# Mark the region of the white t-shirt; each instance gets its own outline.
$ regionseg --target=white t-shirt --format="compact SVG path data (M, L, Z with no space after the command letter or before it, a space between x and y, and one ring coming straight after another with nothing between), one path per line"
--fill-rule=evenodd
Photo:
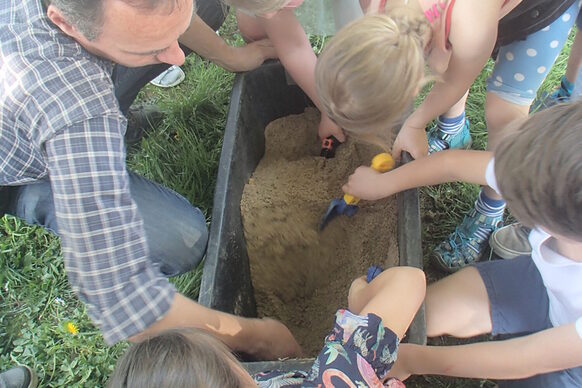
M539 228L533 228L528 238L532 247L532 258L541 276L549 297L549 317L554 327L569 324L576 322L578 331L581 336L582 324L580 320L582 316L582 262L578 262L561 255L550 248L547 242L553 237ZM489 186L500 193L494 171L494 161L493 158L486 168L486 180Z

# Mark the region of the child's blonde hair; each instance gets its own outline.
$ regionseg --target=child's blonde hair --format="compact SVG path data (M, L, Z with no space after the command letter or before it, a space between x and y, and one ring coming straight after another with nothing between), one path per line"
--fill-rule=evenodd
M500 191L512 214L527 227L541 226L554 233L582 242L582 102L567 104L561 104L534 114L521 124L518 131L507 136L495 150L495 173Z
M234 369L238 362L223 343L203 331L194 329L180 329L167 331L131 346L117 363L115 370L108 383L109 388L179 388L202 387L242 387L241 379Z
M386 10L387 14L376 14L365 16L353 22L341 30L332 38L319 57L316 68L316 83L317 91L323 107L328 116L347 132L361 138L385 138L386 130L392 129L400 121L407 110L412 108L414 98L425 80L425 59L424 50L431 36L431 28L425 17L420 13L412 11L405 7L396 7Z
M283 8L290 0L221 0L226 4L230 6L244 10L257 15L266 14L270 13L275 12Z

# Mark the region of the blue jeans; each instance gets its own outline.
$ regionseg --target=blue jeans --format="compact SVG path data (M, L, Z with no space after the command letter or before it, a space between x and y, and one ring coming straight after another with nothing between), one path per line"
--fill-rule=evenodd
M208 232L204 216L200 210L194 207L183 197L171 190L129 171L131 195L143 220L149 248L152 261L159 263L162 273L167 276L175 276L192 270L199 264L205 254L208 238ZM59 235L56 219L51 187L49 180L42 180L32 184L8 187L0 187L0 199L4 212L22 219L29 224L41 226Z

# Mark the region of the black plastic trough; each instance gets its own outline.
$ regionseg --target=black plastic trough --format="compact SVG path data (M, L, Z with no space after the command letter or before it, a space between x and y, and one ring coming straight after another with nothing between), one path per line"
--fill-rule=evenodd
M270 62L251 72L237 75L234 82L226 126L214 198L214 206L209 240L200 289L199 302L205 306L227 312L249 317L257 316L240 210L240 203L244 187L263 155L265 146L264 129L272 120L292 114L302 113L311 102L297 86L288 84L284 68L277 62ZM422 253L418 194L416 190L410 190L398 195L398 237L400 264L422 268ZM426 343L424 312L421 308L410 328L407 337L409 342ZM285 369L285 363L248 363L249 370L268 369Z

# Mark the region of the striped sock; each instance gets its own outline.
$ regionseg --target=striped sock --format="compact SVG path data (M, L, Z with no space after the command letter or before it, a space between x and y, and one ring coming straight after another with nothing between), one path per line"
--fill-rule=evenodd
M494 218L499 217L503 215L506 204L504 200L496 200L488 197L484 194L483 190L481 190L478 198L475 203L475 210L479 213L488 217ZM479 226L477 231L475 233L482 242L488 239L492 231L491 226L483 224Z
M485 215L489 217L497 217L502 216L505 208L505 201L501 199L497 200L487 197L482 190L481 190L478 198L475 203L475 209L481 214Z
M445 133L452 135L456 134L462 130L465 124L465 111L461 115L451 118L447 118L440 115L437 119L437 125L440 130Z

